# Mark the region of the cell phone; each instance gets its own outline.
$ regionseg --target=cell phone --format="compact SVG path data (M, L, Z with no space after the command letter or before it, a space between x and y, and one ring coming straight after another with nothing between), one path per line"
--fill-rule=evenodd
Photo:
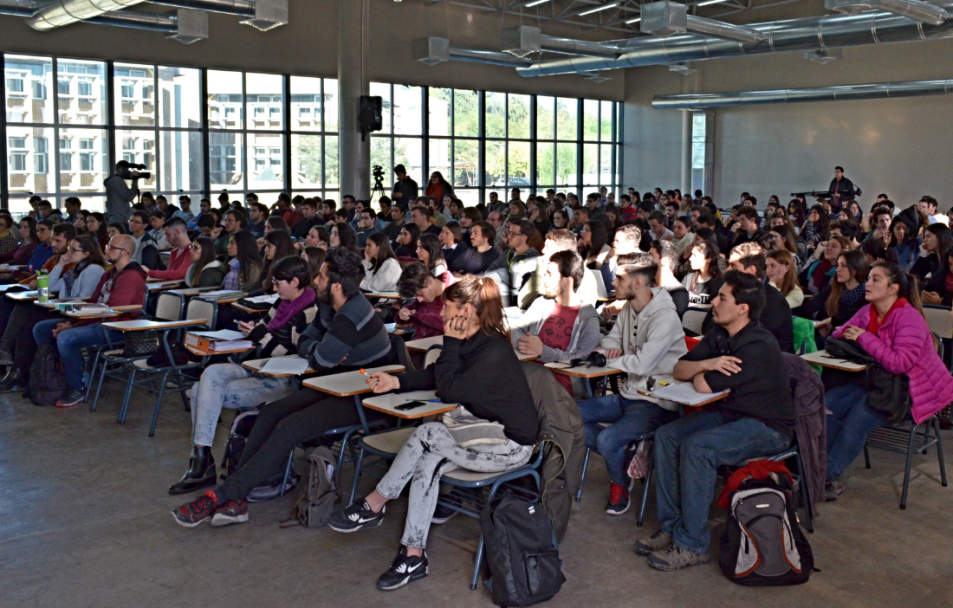
M425 402L418 400L410 401L406 403L397 406L396 405L394 409L398 411L406 411L414 409L425 406L426 404Z

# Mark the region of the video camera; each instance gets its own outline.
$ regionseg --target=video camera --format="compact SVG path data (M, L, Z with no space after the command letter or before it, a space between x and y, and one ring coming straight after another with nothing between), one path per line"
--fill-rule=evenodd
M126 163L117 164L117 171L123 179L151 179L151 173L147 171L143 171L148 167L144 164Z

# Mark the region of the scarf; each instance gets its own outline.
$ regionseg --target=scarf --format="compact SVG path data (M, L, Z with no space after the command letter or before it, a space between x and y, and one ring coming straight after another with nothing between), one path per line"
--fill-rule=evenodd
M316 296L314 289L305 289L301 296L291 301L284 300L280 300L274 317L269 321L268 326L269 331L276 331L288 323L293 316L312 305Z
M674 238L673 242L676 246L679 255L684 254L685 250L693 244L695 236L693 232L688 231L685 236L680 239Z
M882 318L879 318L876 307L871 303L870 316L867 328L867 331L875 335L876 335L879 329L893 311L909 303L906 299L902 297L897 299L887 312Z

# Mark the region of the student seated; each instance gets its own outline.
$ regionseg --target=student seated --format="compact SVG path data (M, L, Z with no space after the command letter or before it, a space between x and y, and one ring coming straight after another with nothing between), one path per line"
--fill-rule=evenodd
M409 323L414 327L416 339L431 337L442 334L444 325L441 315L444 303L442 297L445 289L458 281L450 272L443 273L440 278L435 278L423 263L416 262L410 264L403 270L398 285L401 297L405 299L414 299L412 303L403 306L397 311L396 320L400 323Z
M370 235L366 242L363 265L365 270L365 276L361 283L361 290L372 292L386 292L395 291L402 272L401 267L386 237L383 233L378 232Z
M686 288L676 278L673 271L678 259L678 252L675 242L666 240L661 241L655 240L652 244L649 252L658 265L658 275L655 281L655 285L666 290L672 299L680 319L689 307L689 294Z
M261 376L233 361L208 366L202 374L200 381L192 386L191 393L192 434L193 450L189 468L183 477L169 489L169 494L180 494L215 485L216 469L211 449L217 425L223 408L232 409L249 408L288 396L297 389L296 377L277 378ZM295 353L302 334L316 316L317 309L309 264L299 256L283 258L275 264L271 274L278 297L266 315L262 316L258 322L238 322L238 329L258 347L245 358L262 358L283 356Z
M217 259L213 241L209 237L201 236L189 245L189 257L192 263L187 270L184 280L186 287L218 287L222 285L227 273L226 265Z
M443 250L438 238L436 236L425 233L421 235L418 241L416 256L420 263L425 264L433 276L438 278L448 271L447 263L444 257Z
M568 250L553 254L546 263L541 295L517 321L511 321L513 346L523 354L536 356L539 363L544 363L584 358L598 346L601 338L599 316L592 305L583 303L578 293L586 272L581 256L574 251ZM572 377L556 373L556 380L565 387L570 394L574 394Z
M635 553L648 556L649 566L668 572L710 561L708 517L719 466L737 464L749 459L774 455L786 449L793 439L795 415L790 386L785 380L787 371L776 339L758 321L765 302L765 285L753 275L731 270L725 274L725 283L713 303L716 327L694 348L682 357L674 367L674 379L692 382L696 390L703 393L731 390L727 397L701 410L658 428L655 433L655 460L658 512L661 528L651 536L636 542Z
M692 272L685 276L682 283L688 292L690 304L709 305L719 292L723 283L722 272L718 262L720 257L717 247L710 241L703 241L694 246L689 259Z
M496 236L496 230L488 223L481 220L473 223L469 230L470 246L465 249L450 262L450 271L459 274L482 274L499 257L500 252L492 246Z
M443 248L443 255L448 267L452 269L454 263L469 247L469 243L464 237L463 229L459 222L455 220L450 220L443 228L438 238Z
M507 248L502 251L498 259L489 266L484 276L491 278L497 282L505 305L517 305L519 291L536 269L539 252L530 244L532 239L538 239L538 233L529 220L518 220L509 224L504 236Z
M68 386L60 399L56 401L56 407L71 407L83 402L85 397L84 364L82 349L90 349L106 344L107 332L113 343L122 342L122 332L104 329L102 323L84 319L72 320L59 318L39 322L34 327L34 338L37 344L56 344ZM89 300L96 303L115 306L144 305L146 291L146 274L141 265L131 260L136 249L134 237L127 235L119 235L111 239L106 253L107 261L113 264L113 268L102 275ZM128 312L108 321L132 320L139 316L140 312Z
M827 336L832 329L842 326L858 312L865 304L866 283L869 271L865 254L856 250L843 252L838 258L835 275L829 285L816 296L803 305L799 311L799 315L809 319L821 320L831 318L830 326L823 326L818 330L822 337ZM823 341L817 346L823 349Z
M949 405L953 391L953 378L937 354L930 330L922 314L916 279L905 272L897 264L877 263L870 272L865 294L867 303L846 324L833 332L832 337L854 341L890 374L908 374L912 402L911 415L916 424L922 422ZM827 417L827 476L826 499L833 500L845 490L840 479L845 470L862 451L868 434L885 423L891 413L871 408L868 390L860 384L851 383L827 389L825 397L826 407L830 412Z
M317 439L330 430L360 423L353 399L334 397L309 388L304 388L282 399L263 405L246 443L238 467L221 485L171 511L176 523L190 528L210 519L213 527L248 521L247 497L255 487L283 472L290 452L296 445ZM394 363L395 358L391 343L383 323L368 301L359 291L364 272L360 255L342 248L330 249L318 279L317 293L321 309L298 340L298 354L308 359L310 367L321 375Z
M501 473L524 466L531 458L539 431L539 418L526 377L520 366L503 321L503 308L500 294L494 280L469 275L447 289L443 314L445 325L443 349L436 363L422 370L393 375L374 374L367 381L376 394L390 391L437 390L442 399L461 404L472 416L503 425L488 442L462 447L442 422L422 424L400 450L389 470L374 491L331 516L329 526L338 532L351 532L382 524L386 502L397 498L407 484L411 484L407 514L400 550L390 567L377 581L378 590L393 590L426 576L430 570L426 550L429 529L437 506L441 475L460 468L485 473Z
M648 380L673 382L672 372L679 358L687 352L682 326L674 303L666 290L655 285L659 265L649 253L636 253L620 256L614 284L617 296L624 304L615 325L601 343L610 367L626 372L626 379L621 385L619 393L580 401L578 405L585 427L586 446L603 456L610 476L610 490L606 513L619 516L628 510L630 481L626 471L626 448L640 435L654 431L658 427L677 418L678 406L671 402L641 395L637 391L646 389ZM605 429L602 423L610 423Z
M759 318L761 325L775 336L782 351L793 353L793 321L790 307L781 292L769 284L765 280L766 264L766 258L760 247L754 243L747 243L733 248L729 258L729 268L752 275L765 284L765 296L766 300ZM709 332L713 318L710 313L705 323L705 332Z
M799 285L796 272L797 258L787 250L781 249L770 252L766 259L766 275L771 285L778 289L785 298L792 310L801 306L804 301L804 294Z
M564 229L553 229L545 237L542 253L536 259L536 267L520 289L518 300L518 307L527 310L540 294L545 277L549 257L560 251L576 251L577 240L571 231ZM577 291L581 302L595 307L597 302L598 294L598 286L594 274L587 269L584 273L582 281Z

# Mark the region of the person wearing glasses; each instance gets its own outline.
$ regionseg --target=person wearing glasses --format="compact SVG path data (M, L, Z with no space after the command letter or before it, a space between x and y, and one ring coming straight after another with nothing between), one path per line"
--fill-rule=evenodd
M213 241L207 237L201 236L189 245L189 257L192 263L187 270L184 280L187 287L218 287L222 285L228 270L227 266L217 258Z
M159 268L158 244L155 239L147 230L149 226L149 218L148 214L142 211L134 211L131 216L128 223L131 235L135 244L135 249L132 255L132 260L141 265L147 268Z
M84 401L84 360L81 349L95 348L105 344L108 331L112 342L122 341L122 332L104 329L102 322L90 320L63 320L58 318L39 323L34 328L34 338L37 344L56 344L68 385L61 398L56 402L56 407L72 407ZM136 241L131 235L118 235L110 240L106 252L106 258L114 267L103 275L88 301L113 307L118 306L143 305L146 293L146 273L140 264L133 259L136 249ZM108 321L122 321L136 319L141 313L133 310Z
M189 253L191 242L188 235L185 221L177 217L173 217L165 223L163 228L165 239L172 248L168 265L166 270L160 270L143 263L143 268L147 273L149 278L165 280L183 280L192 263Z
M224 229L215 242L216 251L219 256L223 258L228 256L227 249L231 236L246 228L247 222L245 215L241 210L234 209L228 211L223 218L222 222Z

